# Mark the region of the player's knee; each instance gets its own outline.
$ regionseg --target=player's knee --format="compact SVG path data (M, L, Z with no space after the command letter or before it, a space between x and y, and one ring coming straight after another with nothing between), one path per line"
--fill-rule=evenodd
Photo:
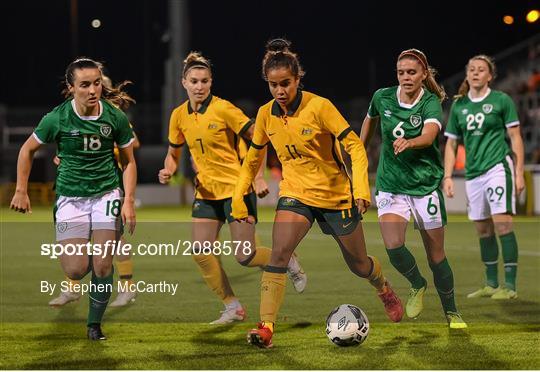
M95 276L100 277L105 277L110 275L112 271L112 265L102 264L95 264L93 268L93 272Z
M512 223L510 222L500 222L495 224L495 229L498 235L505 235L513 231Z
M360 277L365 278L369 276L371 272L372 266L372 264L368 257L364 258L358 258L353 261L348 261L347 263L349 268L352 273Z
M75 267L69 268L65 270L65 273L68 278L72 280L81 280L88 272L88 266L84 267L80 266L81 267Z

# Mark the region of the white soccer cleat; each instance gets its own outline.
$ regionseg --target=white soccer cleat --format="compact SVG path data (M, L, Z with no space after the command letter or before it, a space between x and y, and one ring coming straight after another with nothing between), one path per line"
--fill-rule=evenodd
M228 324L237 321L242 321L246 319L246 313L243 307L241 305L228 309L227 308L223 311L221 311L221 315L219 319L213 321L209 324L219 325Z
M295 289L298 293L302 293L305 289L307 282L307 276L302 268L299 263L297 255L293 253L288 264L287 268L287 272L290 279L293 283Z
M113 302L108 305L111 307L120 307L128 305L130 302L134 302L137 295L137 292L125 291L127 292L119 292L118 296L116 298Z
M60 307L65 305L71 302L77 301L81 298L81 294L77 292L73 292L68 291L64 292L60 292L62 293L57 297L51 300L48 304L49 306L56 307Z

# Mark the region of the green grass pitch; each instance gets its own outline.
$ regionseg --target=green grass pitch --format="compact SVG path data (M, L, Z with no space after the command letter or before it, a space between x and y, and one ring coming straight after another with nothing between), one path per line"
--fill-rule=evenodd
M409 226L407 244L415 256L421 271L429 282L424 311L418 319L404 319L399 325L387 321L381 304L369 284L349 272L333 239L322 234L318 226L314 226L297 250L308 276L308 286L304 294L296 294L290 284L277 323L273 349L262 350L248 346L244 334L258 319L260 270L240 267L231 256L221 258L235 292L247 309L248 321L218 328L206 323L218 317L222 306L204 283L193 260L188 256L134 256L134 279L154 282L165 281L179 284L177 295L140 293L135 303L125 308L106 310L103 328L109 339L104 342L90 342L85 339L85 322L88 304L87 298L59 309L48 308L47 303L52 297L40 291L40 280L60 282L63 278L59 262L39 254L39 244L54 241L50 208L35 208L31 215L21 215L1 208L0 315L0 369L386 369L540 369L540 218L517 217L515 227L520 250L517 300L497 302L490 299L466 299L466 294L478 288L483 282L483 269L473 226L464 216L450 216L446 236L446 251L454 273L458 306L469 326L465 331L450 331L446 324L418 232ZM127 239L130 243L189 240L189 209L164 207L138 209L138 226L134 236ZM352 303L362 308L370 319L371 329L367 341L358 347L340 348L330 343L324 332L324 320L332 308L343 303ZM407 283L389 263L381 240L374 209L369 211L363 223L369 252L380 259L385 273L404 302L408 293ZM258 234L265 245L270 246L272 210L262 208ZM220 239L228 240L229 234L226 226ZM502 263L498 275L502 282Z

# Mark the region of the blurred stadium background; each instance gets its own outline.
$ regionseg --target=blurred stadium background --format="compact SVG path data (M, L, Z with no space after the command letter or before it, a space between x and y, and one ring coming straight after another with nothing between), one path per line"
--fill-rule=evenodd
M186 98L179 84L181 61L189 50L200 50L214 62L214 94L230 100L244 110L248 116L255 117L257 108L271 98L258 71L265 41L278 35L290 38L306 69L305 88L332 99L358 133L372 93L378 88L396 84L394 73L396 56L403 48L416 47L425 51L431 64L439 71L439 78L450 97L455 94L463 78L463 67L472 55L483 53L495 56L499 75L493 88L505 91L512 96L518 108L525 145L527 190L519 201L520 214L540 214L540 46L540 22L532 11L540 9L538 1L456 1L441 10L434 4L423 1L411 1L404 5L377 3L321 7L305 2L276 1L270 4L242 1L210 4L192 1L103 1L63 0L48 4L32 4L32 13L24 2L2 3L2 13L11 15L4 25L3 40L10 53L2 61L2 91L0 98L0 201L3 206L9 203L16 178L16 161L19 148L45 113L61 102L60 83L64 68L74 57L84 55L104 62L114 83L127 79L135 82L129 91L138 102L127 112L143 145L137 152L139 177L138 198L141 205L191 204L192 193L190 180L193 175L187 152L175 184L170 187L158 186L156 176L166 152L169 112ZM54 146L47 146L36 155L31 176L31 199L34 205L50 205L54 197L51 185L55 177ZM272 194L260 204L275 205L281 165L271 153L267 164ZM462 171L458 168L457 198L446 201L450 212L465 213ZM368 150L371 173L376 169L379 149L376 141ZM447 115L451 100L443 104ZM443 151L444 137L439 137Z

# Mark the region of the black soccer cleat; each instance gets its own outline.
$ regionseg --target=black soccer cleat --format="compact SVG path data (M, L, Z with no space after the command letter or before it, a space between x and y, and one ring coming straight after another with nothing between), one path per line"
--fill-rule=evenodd
M94 341L98 341L105 340L107 339L105 335L103 333L101 329L100 324L92 324L92 325L88 327L87 334L88 339Z

